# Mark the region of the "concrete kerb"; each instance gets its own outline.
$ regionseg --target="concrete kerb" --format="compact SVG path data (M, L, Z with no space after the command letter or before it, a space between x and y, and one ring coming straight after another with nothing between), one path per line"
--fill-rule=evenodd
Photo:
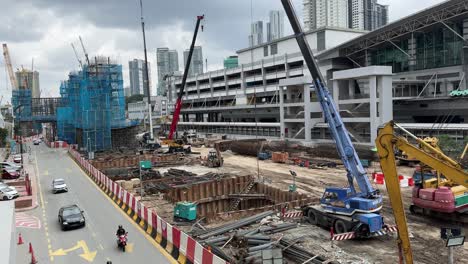
M125 197L114 193L104 182L107 177L102 177L93 175L92 170L96 173L97 170L90 164L79 156L77 152L71 149L69 149L68 153L72 158L95 183L125 212L149 235L159 244L176 260L180 263L185 264L199 263L204 264L216 264L227 263L204 248L199 244L195 242L190 245L184 245L188 247L184 251L180 251L181 241L177 242L177 246L168 241L168 234L167 230L169 229L172 237L174 232L179 234L179 239L180 239L182 232L174 227L167 228L168 224L153 212L150 213L148 209L146 220L141 217L143 208L133 195ZM195 256L195 251L200 252L199 256ZM110 185L115 183L109 180ZM154 222L154 217L156 217L156 225ZM128 194L125 190L123 194ZM153 224L148 223L153 221Z

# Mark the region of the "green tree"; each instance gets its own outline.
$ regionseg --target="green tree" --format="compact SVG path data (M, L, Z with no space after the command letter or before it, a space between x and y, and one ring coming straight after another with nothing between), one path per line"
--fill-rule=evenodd
M6 139L8 135L8 130L5 128L0 128L0 147L5 147L6 145Z
M140 94L135 94L137 95L133 95L131 96L125 97L125 104L127 110L128 108L128 104L131 103L142 101L145 97L144 95Z

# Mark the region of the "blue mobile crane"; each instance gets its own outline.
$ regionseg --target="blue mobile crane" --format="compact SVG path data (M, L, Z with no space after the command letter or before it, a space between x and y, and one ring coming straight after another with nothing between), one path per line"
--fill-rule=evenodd
M300 49L313 80L311 90L316 92L318 98L323 112L325 121L327 122L332 136L336 144L337 150L347 172L348 187L327 187L321 199L319 205L307 205L302 208L304 215L310 223L328 228L333 228L335 233L341 233L354 232L355 237L369 237L382 234L382 230L384 226L383 219L379 212L382 207L382 197L379 191L373 188L363 167L356 151L349 136L349 134L334 103L334 101L325 85L324 79L315 60L312 52L307 42L291 3L290 0L281 0L286 13L290 22ZM357 190L353 182L356 181L358 189Z

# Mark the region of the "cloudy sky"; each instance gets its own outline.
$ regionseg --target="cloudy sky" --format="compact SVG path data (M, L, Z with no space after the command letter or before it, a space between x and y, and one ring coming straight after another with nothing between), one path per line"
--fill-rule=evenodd
M143 48L141 32L139 0L15 0L0 0L0 42L8 44L14 68L30 68L34 57L34 69L40 71L40 85L43 97L58 96L60 81L67 78L68 72L78 69L78 64L70 44L74 44L80 56L84 57L79 43L78 36L82 37L86 48L90 56L101 55L110 56L124 65L124 86L128 86L128 61L134 58L143 58ZM235 54L235 51L247 47L250 21L267 20L269 10L282 8L280 1L276 0L143 0L146 29L148 57L152 67L152 93L155 92L157 76L155 60L157 47L167 47L178 50L180 66L183 58L182 51L189 47L193 32L196 15L205 14L204 32L200 34L196 44L203 46L203 55L208 61L208 70L221 69L223 58ZM393 21L443 1L441 0L380 0L379 3L390 5L390 20ZM11 97L11 87L6 73L3 56L0 56L0 94L5 96L3 103ZM302 16L302 0L293 0L297 12ZM287 34L292 32L285 18L285 30Z

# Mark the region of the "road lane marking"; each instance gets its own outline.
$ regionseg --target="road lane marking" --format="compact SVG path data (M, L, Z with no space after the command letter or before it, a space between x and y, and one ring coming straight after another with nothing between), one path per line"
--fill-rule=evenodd
M96 257L97 251L91 251L84 240L79 240L81 241L77 241L76 245L70 248L66 249L60 248L54 251L50 252L50 256L64 256L68 254L68 253L76 250L81 249L83 250L83 253L79 255L82 258L89 262L93 262L94 258Z
M102 189L93 181L91 179L85 172L85 171L74 162L75 166L79 169L88 181L93 185L97 187L96 189L115 207L118 212L122 214L125 218L127 218L132 225L155 247L171 264L179 264L179 262L172 257L170 253L169 253L159 244L149 235L142 229L139 226L136 222L135 222L122 210L121 209Z
M38 187L38 190L40 198L42 210L42 215L44 226L45 233L47 240L49 251L50 261L52 262L54 261L54 257L50 255L52 246L49 237L48 227L46 213L45 205L42 188L41 186L39 174L39 169L37 159L37 154L35 150L34 152L34 158L36 173L36 179ZM44 175L48 175L48 171L46 170L44 174Z

